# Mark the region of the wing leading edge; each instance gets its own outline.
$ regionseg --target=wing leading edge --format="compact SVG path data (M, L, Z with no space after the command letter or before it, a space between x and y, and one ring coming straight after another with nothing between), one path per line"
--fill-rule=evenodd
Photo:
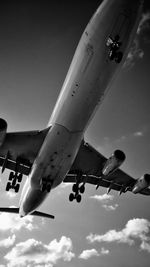
M18 172L25 175L29 175L32 165L35 159L44 140L49 130L49 128L40 131L18 132L11 133L7 133L4 142L0 148L0 165L2 168L2 172L3 172L5 168L11 170L15 172L16 170L16 165L18 161L19 163L17 167L17 172Z
M102 171L105 164L107 160L107 158L105 157L90 145L84 142L82 142L79 151L73 164L67 176L65 177L64 182L67 183L75 183L77 182L76 178L79 173L83 174L80 177L79 183L84 183L82 184L88 183L97 186L98 184L103 187L108 188L109 192L112 189L120 192L120 194L129 191L131 191L137 180L132 177L120 169L118 169L108 176L104 177L102 175ZM145 188L139 193L145 195L150 195L150 190L149 188Z

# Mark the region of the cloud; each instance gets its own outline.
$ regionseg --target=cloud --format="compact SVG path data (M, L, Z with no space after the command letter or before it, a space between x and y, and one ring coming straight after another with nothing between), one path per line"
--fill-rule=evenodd
M124 68L130 69L131 68L134 66L136 61L143 58L144 56L144 51L140 48L139 39L140 38L136 37L135 40L134 40L129 52L126 60L124 64Z
M113 195L104 194L102 195L96 195L89 197L92 199L94 199L98 201L104 203L108 203L106 202L111 201L115 198L114 197Z
M17 194L15 192L9 191L6 193L8 197L13 198L17 196Z
M102 247L99 253L96 249L92 248L94 249L84 250L83 251L79 256L80 260L81 259L87 260L92 257L97 256L97 257L103 255L107 255L111 252L110 251Z
M140 248L141 250L145 250L149 252L150 252L150 237L147 235L150 234L150 222L148 221L149 220L136 218L136 219L129 220L123 229L119 231L114 230L110 230L104 234L103 235L91 234L88 237L87 235L87 239L90 243L99 242L103 242L112 243L110 242L125 243L131 245L135 244L135 239L136 239L141 241Z
M79 256L80 259L82 259L86 260L94 256L100 256L100 255L96 249L92 249L88 250L84 250Z
M101 249L101 254L104 255L108 255L110 252L108 249L102 248Z
M124 64L124 67L129 69L133 67L136 61L143 58L144 56L144 52L141 48L140 39L141 37L142 41L147 42L149 43L150 41L149 35L150 27L150 12L146 12L148 13L143 13L138 27L136 36L134 41L133 44L132 44L126 60Z
M0 247L3 247L8 248L14 245L16 238L17 237L13 234L12 236L2 240L0 240Z
M110 205L105 204L101 207L105 208L107 211L112 211L116 210L119 205L118 204Z
M148 13L144 13L143 12L142 17L139 24L137 32L138 35L142 34L146 31L150 29L150 12L146 12Z
M59 242L55 239L48 244L48 245L44 244L40 241L38 241L34 239L29 239L24 242L18 243L10 252L6 254L4 258L8 261L8 266L11 267L30 266L30 264L34 264L34 265L38 266L42 265L51 267L58 262L58 260L62 259L62 260L70 262L75 255L72 251L72 243L71 239L64 236L62 236Z
M18 231L23 228L24 228L30 231L37 228L37 226L33 225L33 216L27 216L23 218L20 218L18 214L11 214L7 213L3 212L5 213L0 213L0 231L6 231L10 230L13 234L16 231Z
M102 207L108 211L114 211L119 205L117 204L111 205L105 204L108 203L110 200L111 202L114 198L114 196L112 195L104 194L102 195L95 195L90 197L90 198L95 200L103 204Z
M141 131L139 131L132 134L134 135L132 136L137 137L141 137L145 134Z

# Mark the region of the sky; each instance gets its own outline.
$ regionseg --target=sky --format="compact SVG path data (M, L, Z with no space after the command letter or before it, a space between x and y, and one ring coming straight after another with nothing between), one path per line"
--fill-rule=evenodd
M68 199L71 189L71 185L62 185L53 190L48 198L40 208L41 211L56 215L55 221L29 216L21 220L17 215L0 214L0 267L26 266L31 267L85 267L100 267L125 266L148 267L150 260L150 219L149 208L150 198L140 195L134 195L130 192L124 194L119 197L117 192L112 191L108 196L105 189L101 188L97 191L90 185L86 185L86 191L80 204L75 202L70 203ZM53 109L81 35L91 17L99 5L101 1L92 0L82 1L31 1L6 1L0 1L0 116L8 122L8 132L44 129L48 122L51 113ZM126 155L126 160L122 167L127 172L135 178L139 178L145 173L150 172L150 107L149 103L150 95L149 85L150 81L150 4L148 0L144 4L143 14L135 40L125 65L113 84L110 90L89 126L85 134L85 139L108 158L116 148L124 151ZM0 189L0 206L18 206L20 194L6 193L5 189L9 172L5 171L1 176Z

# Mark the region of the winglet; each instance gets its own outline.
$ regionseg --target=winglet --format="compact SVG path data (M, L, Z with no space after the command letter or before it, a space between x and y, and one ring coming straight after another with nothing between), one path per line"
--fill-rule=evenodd
M54 219L55 217L53 215L37 211L35 211L29 215L36 216L47 218ZM0 212L13 213L19 214L19 208L13 208L1 207L0 210Z

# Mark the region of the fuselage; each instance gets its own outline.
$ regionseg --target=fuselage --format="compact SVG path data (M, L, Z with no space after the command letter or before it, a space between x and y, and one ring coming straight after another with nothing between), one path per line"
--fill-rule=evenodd
M70 169L78 152L84 133L97 109L103 100L113 80L120 69L127 55L128 51L137 29L142 8L142 1L134 0L135 1L125 0L104 0L88 24L82 36L76 51L53 112L48 125L49 131L42 145L38 155L34 162L31 172L24 186L20 202L20 215L24 216L34 211L45 199L48 193L41 190L43 180L49 181L52 189L59 185L63 180ZM113 38L118 34L121 42L121 49L123 56L121 63L117 64L114 60L110 60L109 55L109 49L107 44L109 37Z

